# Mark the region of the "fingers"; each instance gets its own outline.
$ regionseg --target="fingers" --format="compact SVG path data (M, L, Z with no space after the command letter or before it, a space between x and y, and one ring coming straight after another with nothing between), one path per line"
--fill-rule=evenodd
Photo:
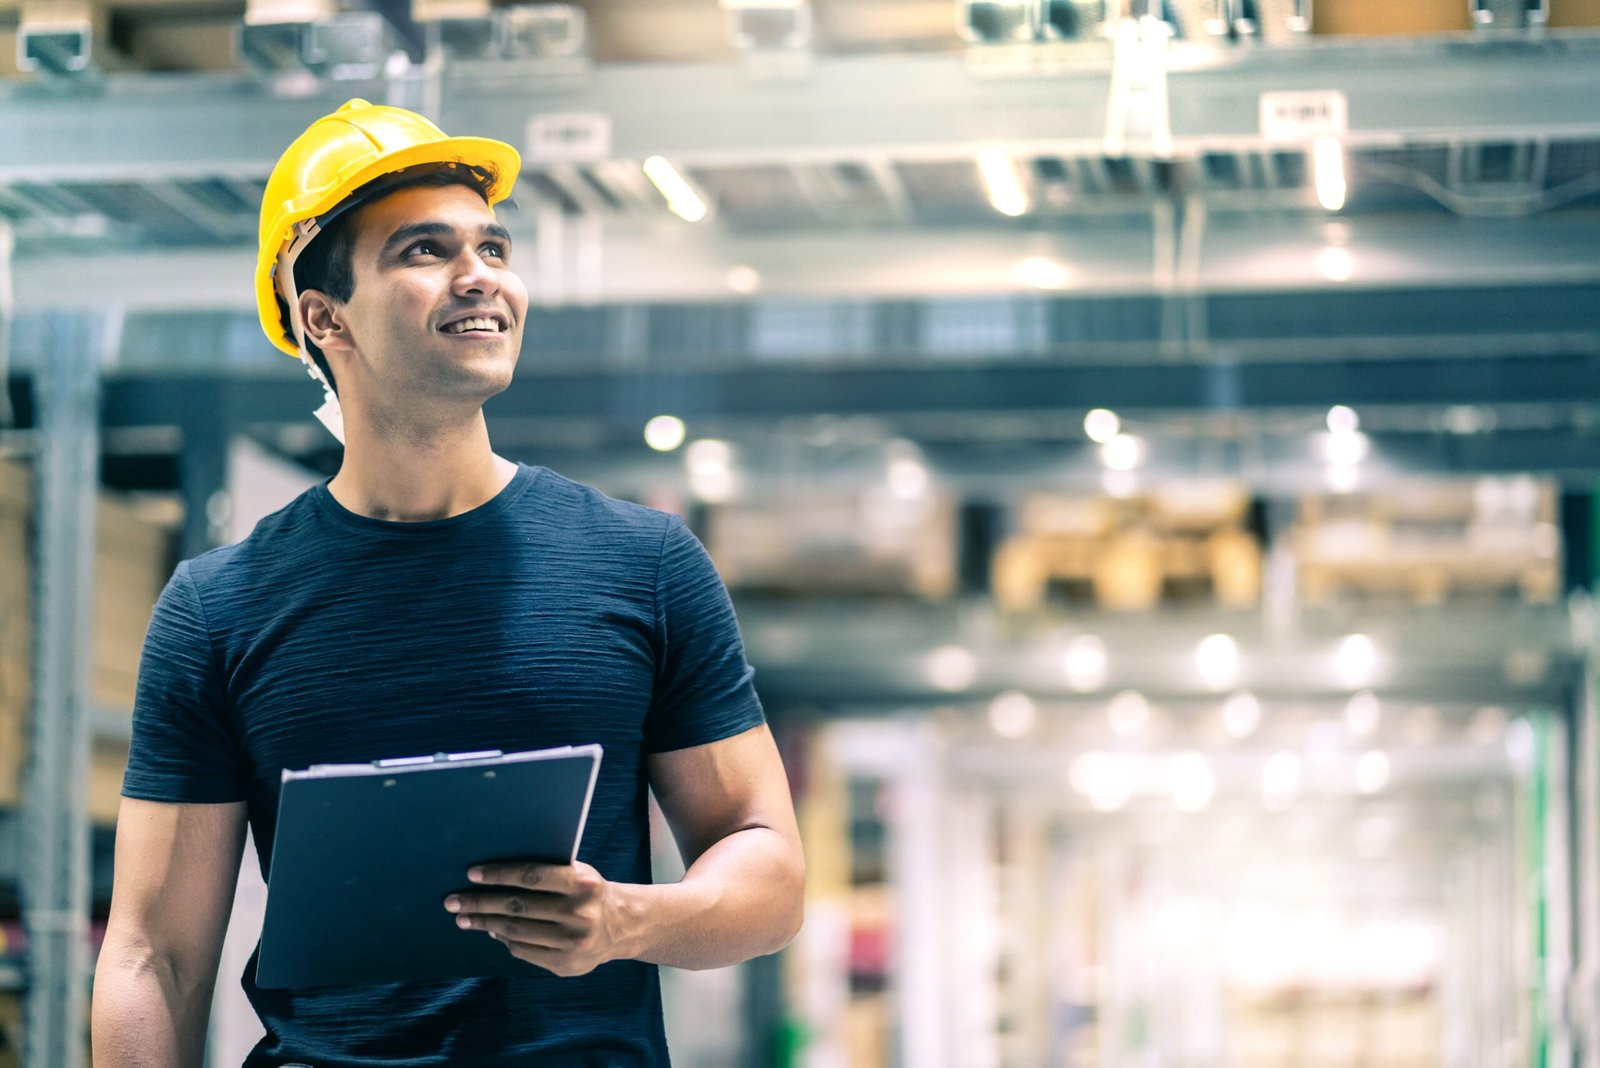
M499 916L479 916L459 916L456 924L464 929L482 931L509 945L516 944L533 946L551 949L569 950L578 939L576 933L560 924L539 920L521 919Z
M609 958L608 945L598 934L607 884L596 868L582 862L565 865L513 862L475 865L467 876L483 889L449 894L444 901L445 910L455 914L458 927L483 932L500 941L513 956L563 976L584 975Z
M483 913L555 919L566 915L595 898L605 885L603 877L591 865L579 864L563 866L531 864L485 865L471 870L487 888L481 892L459 892L447 896L443 906L452 913ZM506 891L488 889L489 886L509 886L517 889Z
M444 903L447 911L454 913L483 913L513 916L531 916L548 919L560 914L570 912L572 905L571 899L560 894L533 892L513 892L509 893L460 893L447 896Z
M606 959L599 951L591 932L585 929L542 920L485 914L464 914L457 917L457 924L465 929L480 931L499 941L513 957L536 965L562 977L587 974Z
M570 927L581 903L581 899L552 894L523 892L506 894L455 894L445 898L445 909L458 915L458 920L473 920L495 917L520 918ZM471 924L461 923L464 928Z
M508 886L528 890L538 890L556 893L570 893L578 883L581 869L594 870L585 864L554 865L531 862L516 862L476 865L467 872L470 881L487 885Z

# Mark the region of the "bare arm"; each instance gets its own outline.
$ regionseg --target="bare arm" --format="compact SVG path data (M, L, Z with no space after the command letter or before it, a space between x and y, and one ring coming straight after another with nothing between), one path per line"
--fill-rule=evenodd
M634 958L687 969L720 967L781 949L797 934L803 918L804 858L786 773L769 729L763 725L719 742L649 756L649 775L657 800L675 835L688 870L679 883L631 888L637 896Z
M591 865L487 864L468 875L484 885L484 892L450 895L443 904L465 928L481 930L503 942L514 955L563 976L580 975L609 960L626 958L689 969L722 967L783 948L799 930L803 913L804 860L787 779L770 731L763 725L717 742L649 757L651 782L689 868L678 883L649 885L608 882Z
M92 1019L93 1057L96 1068L198 1068L202 1064L212 993L244 844L245 804L172 804L123 799L117 826L114 888L106 936L96 968Z

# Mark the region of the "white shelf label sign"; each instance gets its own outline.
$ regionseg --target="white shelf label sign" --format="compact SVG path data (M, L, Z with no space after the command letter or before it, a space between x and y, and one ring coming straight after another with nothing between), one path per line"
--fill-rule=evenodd
M608 115L594 113L554 113L534 115L527 126L526 154L531 162L593 162L610 158L612 145L612 124Z
M1337 90L1277 91L1261 93L1259 101L1260 136L1269 141L1304 141L1323 136L1343 136L1348 130L1348 102L1344 93Z

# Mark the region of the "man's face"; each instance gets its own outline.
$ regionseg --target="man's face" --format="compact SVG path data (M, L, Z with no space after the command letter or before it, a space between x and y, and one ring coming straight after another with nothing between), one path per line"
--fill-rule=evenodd
M511 240L477 192L463 185L406 188L361 208L353 221L358 233L351 253L355 287L340 316L348 327L351 352L336 371L342 390L352 371L362 397L387 406L431 399L485 400L508 386L519 353L528 301L525 284L510 268Z

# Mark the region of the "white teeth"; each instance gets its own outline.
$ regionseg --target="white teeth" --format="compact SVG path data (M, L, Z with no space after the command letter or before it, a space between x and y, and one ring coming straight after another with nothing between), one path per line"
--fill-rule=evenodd
M444 328L446 332L459 333L471 330L478 330L500 332L500 325L497 320L490 318L472 318L459 321L448 325Z

